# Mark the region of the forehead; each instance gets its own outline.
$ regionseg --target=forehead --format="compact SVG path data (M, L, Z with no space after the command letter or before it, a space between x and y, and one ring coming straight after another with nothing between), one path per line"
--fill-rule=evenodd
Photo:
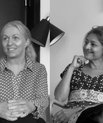
M85 38L88 39L97 39L98 40L97 36L95 35L97 34L90 33L92 34L87 34L89 35Z
M86 40L94 42L99 42L100 44L100 42L96 34L90 33L92 34L89 34L86 38Z
M21 26L8 25L7 26L6 25L2 31L3 36L5 34L24 34L24 32L23 28L19 27Z

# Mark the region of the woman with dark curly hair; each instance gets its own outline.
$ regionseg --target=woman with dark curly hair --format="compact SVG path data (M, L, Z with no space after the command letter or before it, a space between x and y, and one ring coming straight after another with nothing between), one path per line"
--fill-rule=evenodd
M60 101L63 102L67 100L69 101L67 102L66 107L68 108L61 110L54 115L54 123L102 123L103 121L103 26L98 26L94 28L92 28L86 35L83 44L83 48L84 56L77 56L79 55L74 56L72 63L67 66L61 75L61 79L62 78L60 82L57 86L55 90L55 98Z

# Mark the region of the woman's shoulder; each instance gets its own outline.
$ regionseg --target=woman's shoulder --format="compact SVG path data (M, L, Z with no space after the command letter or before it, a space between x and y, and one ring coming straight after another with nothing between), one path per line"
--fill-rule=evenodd
M45 69L46 71L46 69L45 65L39 62L33 62L33 68L36 69Z
M60 74L60 76L62 79L65 73L66 73L69 68L71 64L68 64Z
M62 79L65 73L66 73L69 68L71 64L68 64L64 69L62 73L61 72L60 76ZM82 65L79 67L74 69L75 72L79 72L82 71L83 66Z
M41 67L45 67L45 65L39 62L33 62L34 65Z

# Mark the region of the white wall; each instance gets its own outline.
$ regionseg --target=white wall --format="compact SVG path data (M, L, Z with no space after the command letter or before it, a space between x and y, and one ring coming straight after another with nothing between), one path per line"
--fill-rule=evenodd
M52 23L64 31L65 31L65 34L57 43L50 47L50 88L51 98L53 98L54 90L56 86L60 80L60 74L66 66L67 65L71 62L74 55L82 54L82 43L84 36L87 32L93 25L103 25L103 1L101 0L51 0L50 7L51 8L50 11L51 23Z
M44 64L46 68L47 72L47 76L48 86L48 92L50 95L50 53L49 40L49 36L48 34L47 42L45 47L41 47L40 50L40 63ZM40 18L41 20L46 18L46 17L50 15L50 0L40 0Z

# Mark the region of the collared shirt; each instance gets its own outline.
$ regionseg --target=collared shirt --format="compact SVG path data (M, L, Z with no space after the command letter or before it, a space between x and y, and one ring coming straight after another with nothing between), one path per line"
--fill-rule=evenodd
M7 62L5 58L2 58L0 61L0 102L6 102L13 99L24 99L29 101L33 101L36 107L37 105L38 109L39 116L45 120L46 116L45 114L45 110L48 105L48 100L47 77L47 73L44 65L41 64L33 61L28 57L26 57L26 62L25 66L23 70L19 72L19 73L16 77L15 75L11 70L7 68Z

